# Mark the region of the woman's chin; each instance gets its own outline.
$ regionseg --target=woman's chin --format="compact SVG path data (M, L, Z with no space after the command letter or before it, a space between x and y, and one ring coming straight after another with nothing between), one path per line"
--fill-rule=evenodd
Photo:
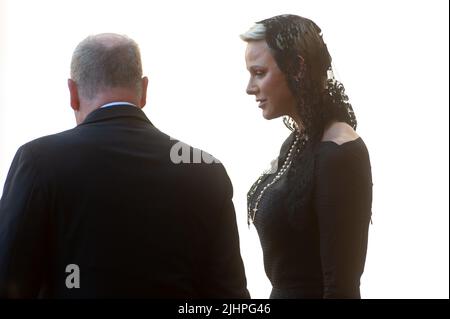
M270 120L280 117L280 115L277 115L270 112L268 112L264 110L262 114L264 118L264 119L269 120Z
M270 111L269 113L268 110L263 110L262 115L265 118L263 119L269 120L273 119L273 117Z

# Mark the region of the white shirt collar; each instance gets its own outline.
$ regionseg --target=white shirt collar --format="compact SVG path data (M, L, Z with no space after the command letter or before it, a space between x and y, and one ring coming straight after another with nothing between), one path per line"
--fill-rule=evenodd
M127 102L122 102L118 101L120 102L114 102L108 103L104 105L103 105L99 108L104 108L120 105L127 105L137 107L137 106L131 103Z

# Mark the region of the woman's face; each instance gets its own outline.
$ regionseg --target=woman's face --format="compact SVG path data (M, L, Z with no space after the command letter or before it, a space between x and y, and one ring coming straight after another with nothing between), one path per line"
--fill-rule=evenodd
M285 76L278 67L265 40L253 41L248 42L245 56L247 69L250 73L250 78L247 89L247 94L251 95L255 95L257 103L259 103L258 107L263 110L263 117L268 120L287 115L293 118L297 118L295 109L296 101L288 86Z

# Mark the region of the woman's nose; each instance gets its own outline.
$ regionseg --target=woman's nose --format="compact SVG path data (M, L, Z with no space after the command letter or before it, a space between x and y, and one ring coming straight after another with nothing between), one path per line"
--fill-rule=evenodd
M255 95L257 92L257 86L253 85L255 84L250 80L247 87L246 92L249 95Z

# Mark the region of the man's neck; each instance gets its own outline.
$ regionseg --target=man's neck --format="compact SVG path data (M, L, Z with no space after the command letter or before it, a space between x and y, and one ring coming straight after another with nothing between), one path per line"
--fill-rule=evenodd
M140 100L136 93L135 89L125 88L115 88L111 89L106 89L97 94L94 98L90 99L82 99L80 102L80 106L79 110L75 113L77 125L81 124L88 115L93 111L97 109L106 104L116 102L124 102L132 104L139 108L143 107L140 102Z

